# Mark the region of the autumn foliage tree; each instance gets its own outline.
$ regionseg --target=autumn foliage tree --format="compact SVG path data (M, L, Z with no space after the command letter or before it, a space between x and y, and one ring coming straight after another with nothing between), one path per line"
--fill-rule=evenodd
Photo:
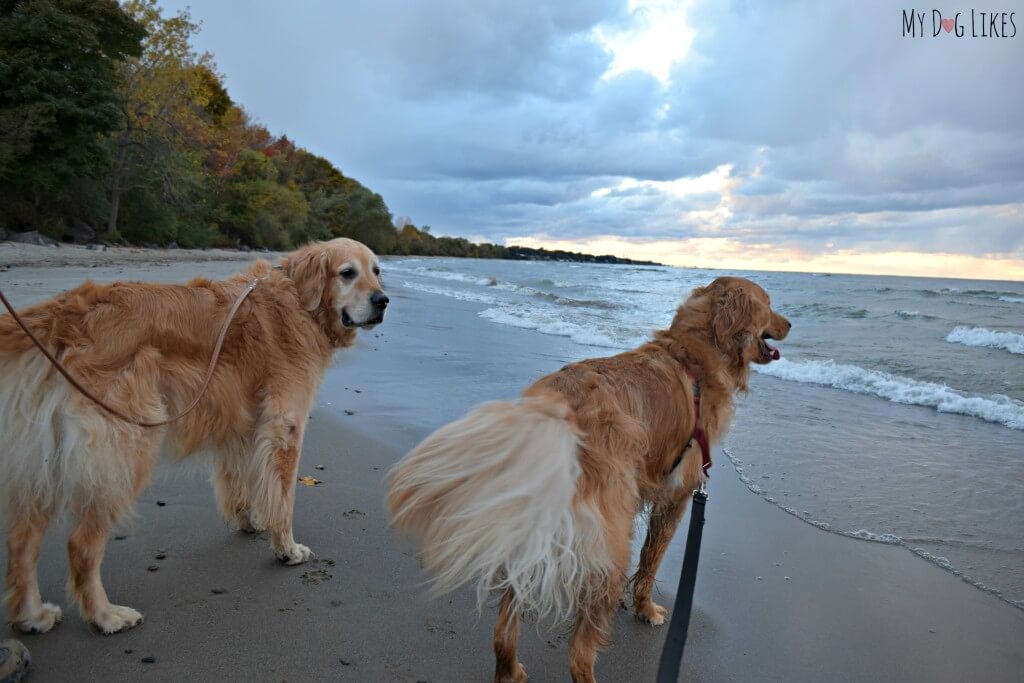
M0 222L16 231L37 229L57 239L84 241L95 239L146 245L213 246L288 249L311 240L345 236L362 241L377 252L492 258L567 257L565 253L472 243L462 238L438 237L402 218L397 227L383 198L324 159L259 126L230 96L209 54L195 52L191 42L199 26L186 11L165 17L153 0L0 0L0 217Z

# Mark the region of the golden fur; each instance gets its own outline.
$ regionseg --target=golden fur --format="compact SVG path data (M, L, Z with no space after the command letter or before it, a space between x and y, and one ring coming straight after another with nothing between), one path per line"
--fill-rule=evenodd
M292 538L292 519L296 473L306 422L320 383L335 350L353 344L357 327L380 323L387 301L380 287L378 259L362 243L341 239L306 246L282 258L279 270L262 260L224 282L198 279L181 286L119 282L108 285L86 284L19 312L32 331L88 389L123 413L144 421L161 421L187 405L198 391L220 326L239 293L256 277L260 283L242 305L230 327L213 378L198 408L170 426L146 429L112 417L70 387L8 316L0 316L0 499L7 528L8 563L5 599L8 620L21 630L45 632L61 619L60 607L41 601L36 574L40 543L50 521L64 514L77 523L68 543L69 589L85 619L109 634L138 624L143 616L131 608L110 604L99 571L109 531L147 484L161 449L182 458L198 451L211 451L216 459L213 480L220 511L229 522L246 531L268 530L275 553L290 565L305 562L313 553Z
M723 435L732 417L734 392L746 389L751 363L769 363L776 351L762 339L786 337L791 323L771 309L767 292L747 279L724 277L694 291L678 310L670 327L637 349L611 357L573 363L529 386L518 403L490 403L432 434L393 469L388 487L393 525L420 541L424 567L435 576L435 588L442 592L475 580L481 599L494 589L503 593L494 638L497 682L525 682L527 673L516 657L517 619L526 612L559 617L575 611L576 622L569 650L571 678L578 683L593 682L597 647L607 641L611 617L627 583L634 518L646 505L651 508L648 531L633 584L633 603L637 618L657 626L665 621L665 610L650 598L656 571L692 492L702 480L700 447L686 447L695 426L693 387L686 369L699 381L701 393L700 424L712 444ZM672 466L682 452L684 456L677 470Z

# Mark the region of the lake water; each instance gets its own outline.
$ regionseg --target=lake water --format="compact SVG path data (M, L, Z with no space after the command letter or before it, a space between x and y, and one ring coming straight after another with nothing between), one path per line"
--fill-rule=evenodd
M739 397L737 417L722 446L751 491L821 529L869 541L897 544L1024 609L1024 283L868 276L732 272L755 280L771 294L774 307L789 317L795 326L788 339L778 344L783 360L756 369L749 395ZM483 324L509 325L568 338L579 345L579 357L606 355L638 345L670 322L675 309L693 287L705 284L723 272L665 267L450 259L397 259L385 263L385 278L418 290L476 303Z

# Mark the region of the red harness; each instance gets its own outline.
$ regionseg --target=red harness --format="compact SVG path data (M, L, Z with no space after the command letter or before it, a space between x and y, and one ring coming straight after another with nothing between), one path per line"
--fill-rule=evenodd
M701 407L701 401L700 384L691 372L685 366L683 370L691 382L694 396L695 425L691 435L679 456L675 460L669 474L681 463L684 453L692 444L695 439L701 448L702 458L701 468L706 478L710 477L709 470L712 465L708 440L706 434L700 425Z

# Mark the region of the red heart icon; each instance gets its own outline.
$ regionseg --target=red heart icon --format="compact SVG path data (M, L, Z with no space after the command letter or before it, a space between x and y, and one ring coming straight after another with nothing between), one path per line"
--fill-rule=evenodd
M944 18L941 22L943 29L948 33L952 31L955 25L954 19L948 19Z

